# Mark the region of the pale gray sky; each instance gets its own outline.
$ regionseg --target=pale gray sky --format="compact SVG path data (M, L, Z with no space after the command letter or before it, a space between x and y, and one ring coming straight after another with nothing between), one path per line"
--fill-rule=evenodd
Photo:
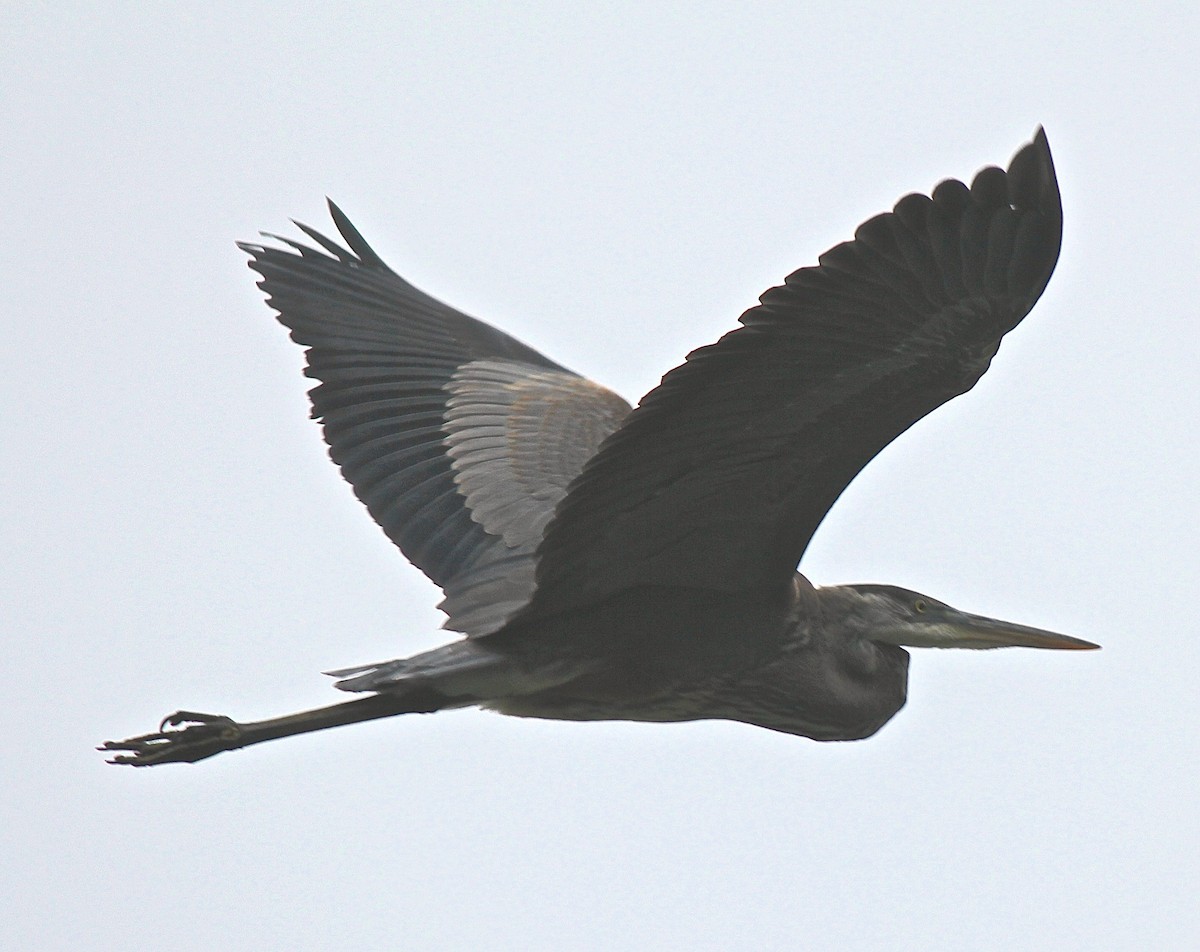
M600 4L389 4L372 7L9 5L0 49L5 366L3 642L2 947L94 950L556 949L1121 950L1188 947L1199 934L1196 550L1200 264L1196 5L915 4ZM854 483L822 528L802 568L818 583L883 580L962 606L1102 642L1102 653L914 651L909 706L869 742L825 745L738 725L545 724L471 712L393 719L147 772L105 767L92 744L143 730L179 706L253 719L339 699L318 671L412 652L440 641L437 591L391 547L342 483L307 415L301 353L272 318L232 242L300 220L328 229L322 196L335 197L389 263L420 286L636 400L690 349L717 338L761 292L909 192L1006 160L1045 123L1062 183L1067 227L1061 264L1039 306L1006 342L982 384L907 433Z

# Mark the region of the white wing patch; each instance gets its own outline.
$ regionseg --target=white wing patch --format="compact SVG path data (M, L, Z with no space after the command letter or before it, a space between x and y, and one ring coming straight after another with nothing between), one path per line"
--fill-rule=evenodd
M616 429L631 409L627 402L604 387L576 375L503 360L478 360L461 365L445 388L450 393L445 412L446 443L457 486L466 499L473 520L512 548L535 550L560 499L605 438Z

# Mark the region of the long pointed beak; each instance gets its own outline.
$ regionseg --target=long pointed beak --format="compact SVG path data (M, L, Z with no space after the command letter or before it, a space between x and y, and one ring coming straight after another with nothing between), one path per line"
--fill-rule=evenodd
M938 636L935 641L924 643L931 646L976 649L986 649L1004 647L1021 647L1064 650L1091 650L1101 648L1098 644L1062 634L959 611L952 617L934 623L931 627L937 629Z
M1055 648L1059 651L1089 651L1100 646L1080 638L1015 623L956 610L948 617L933 619L927 624L919 624L895 642L915 648Z

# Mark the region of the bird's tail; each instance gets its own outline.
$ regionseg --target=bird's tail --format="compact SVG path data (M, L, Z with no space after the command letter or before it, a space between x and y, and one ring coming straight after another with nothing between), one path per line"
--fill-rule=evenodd
M501 698L530 693L568 680L564 673L529 672L508 656L484 647L476 639L465 639L412 657L325 672L340 679L335 686L342 691L412 694L415 702L428 706L440 698L442 702L429 710L469 706Z

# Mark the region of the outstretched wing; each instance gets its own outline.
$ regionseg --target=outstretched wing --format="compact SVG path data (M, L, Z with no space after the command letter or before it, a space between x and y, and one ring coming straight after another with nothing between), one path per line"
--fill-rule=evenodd
M822 255L819 266L796 271L741 317L741 327L693 353L655 388L586 467L557 511L538 554L537 589L528 611L540 615L591 603L621 590L647 584L731 591L780 584L790 578L820 521L850 481L888 443L936 407L971 388L987 368L1003 336L1025 316L1045 288L1056 263L1061 241L1061 204L1048 144L1041 129L1004 170L985 167L968 187L954 179L940 184L929 197L913 194L858 228L854 238Z
M601 441L630 410L619 396L561 367L515 339L426 295L389 270L337 207L329 207L347 249L305 226L298 225L322 250L272 235L287 248L242 243L271 305L296 342L307 348L307 374L322 382L310 392L314 417L321 419L330 454L376 521L411 561L445 591L446 627L477 635L494 630L527 602L534 584L534 553L558 501Z

